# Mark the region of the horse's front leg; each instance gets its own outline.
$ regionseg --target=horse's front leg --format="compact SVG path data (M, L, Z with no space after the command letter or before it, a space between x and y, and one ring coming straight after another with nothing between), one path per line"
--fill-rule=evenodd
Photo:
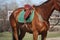
M13 40L18 40L18 35L17 30L14 26L13 31Z
M38 40L38 33L39 32L35 31L33 33L33 40Z
M35 25L36 21L35 20L32 21L33 40L38 40L38 32L36 27L38 27ZM34 18L35 19L35 18Z
M40 40L46 40L47 36L47 32L43 32L41 36L43 38Z
M38 40L38 32L34 24L32 28L33 32L33 40Z

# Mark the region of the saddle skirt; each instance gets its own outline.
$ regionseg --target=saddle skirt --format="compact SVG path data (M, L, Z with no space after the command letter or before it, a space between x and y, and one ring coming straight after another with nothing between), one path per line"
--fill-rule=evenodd
M19 13L18 18L18 22L23 23L24 23L25 18L24 20L25 11L23 10ZM34 10L31 10L31 15L30 13L28 20L27 18L26 22L32 22L32 21L34 17ZM27 14L26 13L26 15L27 15Z

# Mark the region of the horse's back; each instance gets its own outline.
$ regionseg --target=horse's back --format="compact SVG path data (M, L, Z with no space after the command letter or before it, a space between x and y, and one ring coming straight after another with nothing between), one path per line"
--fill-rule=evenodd
M19 8L15 10L14 10L11 15L10 17L13 18L14 17L17 22L17 17L19 14L23 9L24 8Z

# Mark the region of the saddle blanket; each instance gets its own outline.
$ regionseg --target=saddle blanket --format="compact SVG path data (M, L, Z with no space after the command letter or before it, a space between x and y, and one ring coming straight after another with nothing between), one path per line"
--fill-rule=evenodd
M23 23L24 23L24 17L25 11L23 10L19 13L18 18L18 22ZM34 17L34 10L32 10L30 15L28 19L27 18L26 22L32 22L32 21Z

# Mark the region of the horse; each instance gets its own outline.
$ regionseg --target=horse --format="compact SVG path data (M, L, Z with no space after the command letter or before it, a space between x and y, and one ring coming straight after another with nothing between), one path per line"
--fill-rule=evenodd
M22 40L24 37L26 32L33 34L33 40L38 40L38 35L41 35L42 39L41 37L41 40L46 40L47 34L49 32L47 32L49 28L50 24L48 20L49 20L50 16L51 16L53 11L56 10L60 11L60 0L48 0L48 1L42 4L42 5L32 7L34 8L34 17L32 21L33 22L27 23L26 22L27 26L28 27L24 26L23 27L24 23L20 23L17 21L17 17L22 10L23 9L25 8L19 8L14 11L13 12L10 16L10 18L9 18L12 29L13 35L13 40ZM41 18L40 19L40 17L41 17Z

